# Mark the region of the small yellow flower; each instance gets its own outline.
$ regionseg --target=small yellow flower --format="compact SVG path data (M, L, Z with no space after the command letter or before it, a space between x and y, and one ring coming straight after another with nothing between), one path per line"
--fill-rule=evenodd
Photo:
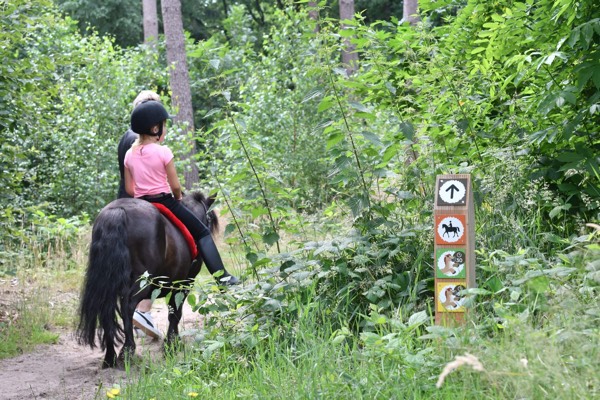
M190 397L198 397L199 394L196 392L189 392L188 395Z
M107 390L106 396L109 398L113 399L119 395L120 393L120 389L118 388L113 388L108 391Z

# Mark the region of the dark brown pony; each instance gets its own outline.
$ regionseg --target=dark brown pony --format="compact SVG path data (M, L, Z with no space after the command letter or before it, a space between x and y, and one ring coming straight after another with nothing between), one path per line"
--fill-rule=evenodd
M161 290L160 297L166 296L169 291L182 293L187 296L189 285L199 272L203 261L200 257L193 265L189 249L181 232L149 202L137 199L118 199L105 206L100 212L94 222L86 276L79 311L80 318L77 335L80 344L95 348L97 335L102 350L106 350L102 368L123 367L126 356L134 354L136 348L133 331L133 314L139 301L150 298L157 286L149 285L140 290L140 277L147 272L150 278L160 276L166 287L177 288ZM213 211L207 212L215 199L206 197L201 193L194 193L183 198L183 203L214 232L218 229L218 219ZM174 292L169 301L169 325L165 341L165 346L178 337L178 326L182 313L181 303L176 304L176 297ZM114 345L123 343L118 358ZM121 326L118 316L123 321Z

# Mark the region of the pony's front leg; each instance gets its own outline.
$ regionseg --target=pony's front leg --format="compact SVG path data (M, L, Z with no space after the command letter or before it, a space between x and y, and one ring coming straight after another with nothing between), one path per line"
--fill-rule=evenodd
M187 295L187 291L179 291L171 293L173 294L170 298L168 306L169 311L168 318L169 324L165 341L165 350L168 350L173 347L177 345L179 341L179 333L178 326L182 316L183 304ZM178 293L184 293L184 298L179 306L176 301L177 296L175 295Z

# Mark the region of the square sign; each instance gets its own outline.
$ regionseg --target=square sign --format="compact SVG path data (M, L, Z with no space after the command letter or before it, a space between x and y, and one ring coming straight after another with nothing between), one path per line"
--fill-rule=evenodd
M445 248L438 247L436 250L436 278L466 278L466 247L443 247Z
M449 179L439 178L438 191L436 198L438 206L462 206L466 205L467 197L467 179L461 178Z
M437 301L436 308L436 312L460 313L465 312L464 301L465 303L465 297L461 292L467 288L466 281L437 281L436 286Z
M466 245L466 220L465 215L457 214L443 214L435 216L435 243L439 245Z

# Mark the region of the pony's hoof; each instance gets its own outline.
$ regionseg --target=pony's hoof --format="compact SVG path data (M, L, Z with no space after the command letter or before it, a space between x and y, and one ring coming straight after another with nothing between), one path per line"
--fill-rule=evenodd
M119 361L118 359L117 359L109 361L105 360L102 363L101 369L107 369L112 368L117 369L124 370L124 363Z

